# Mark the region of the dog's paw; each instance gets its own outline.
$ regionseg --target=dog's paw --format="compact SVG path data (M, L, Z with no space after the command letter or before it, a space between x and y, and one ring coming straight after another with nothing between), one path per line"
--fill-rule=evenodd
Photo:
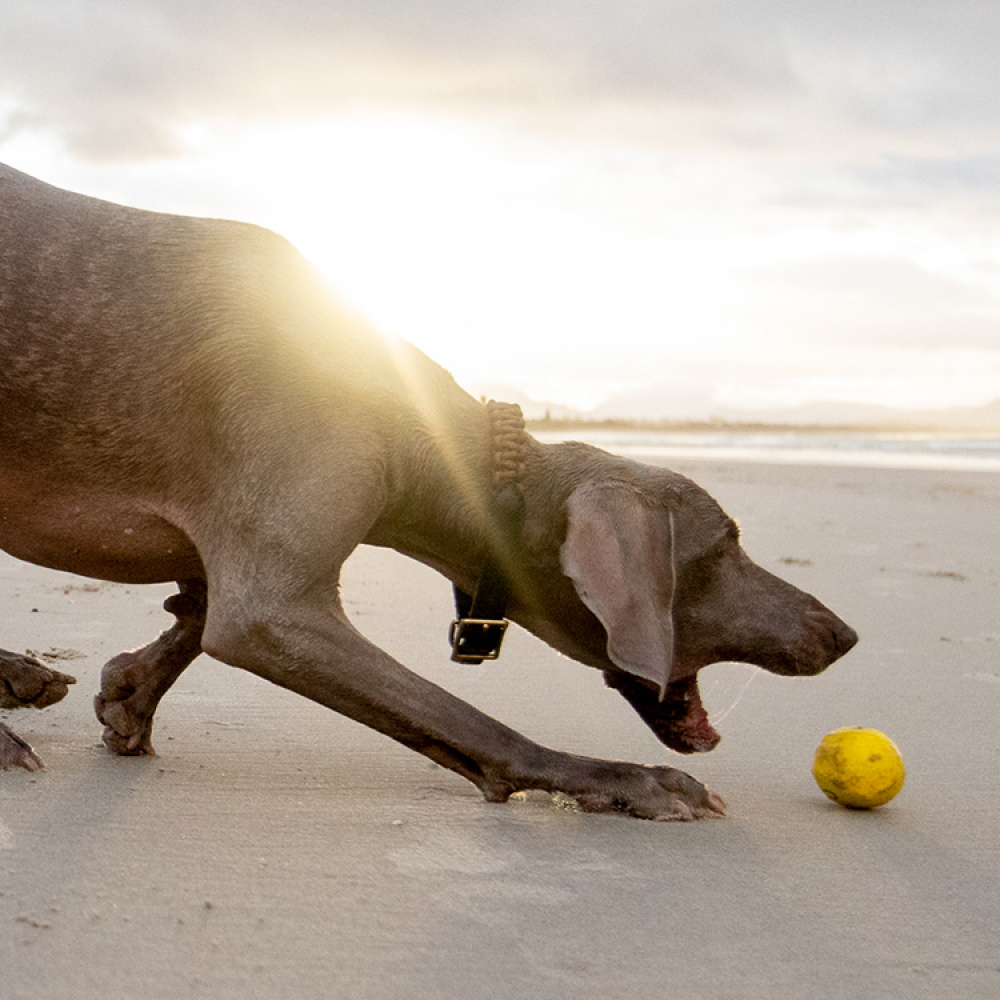
M571 796L583 811L597 813L613 812L656 821L687 821L706 818L723 818L726 813L726 804L723 798L684 772L668 767L653 767L625 764L611 764L613 771L607 780L590 789L577 792Z
M152 727L152 717L137 713L128 699L117 701L107 701L101 693L95 696L94 708L98 718L104 725L102 740L107 748L118 755L129 756L156 755L151 741Z
M117 754L127 756L156 755L151 740L154 715L158 700L155 691L155 678L147 648L123 653L111 659L103 668L101 690L94 700L95 713L105 727L102 738L107 748Z
M30 654L16 654L0 650L0 708L11 709L29 706L41 709L61 700L67 694L69 686L76 683L75 677L50 668Z
M696 819L725 817L726 803L721 797L687 774L671 767L648 766L558 754L551 773L514 781L519 789L538 788L575 802L580 811L595 813L614 813L658 821L688 821ZM483 791L491 801L503 801L506 797L499 784L492 788Z
M0 722L0 771L5 770L21 769L29 771L37 771L42 769L43 765L41 760L29 745L4 725Z

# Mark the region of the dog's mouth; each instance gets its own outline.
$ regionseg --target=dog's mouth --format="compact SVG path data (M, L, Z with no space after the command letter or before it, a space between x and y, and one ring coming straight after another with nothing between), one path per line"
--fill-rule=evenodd
M679 753L687 754L708 752L717 746L722 738L712 725L702 702L696 674L668 684L663 700L655 689L626 674L606 671L604 675L607 685L621 693L662 743Z

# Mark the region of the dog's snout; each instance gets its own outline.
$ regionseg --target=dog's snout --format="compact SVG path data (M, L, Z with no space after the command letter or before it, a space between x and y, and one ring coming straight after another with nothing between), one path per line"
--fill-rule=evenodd
M801 676L810 676L820 673L848 652L858 641L857 632L809 594L808 598L809 606L795 626L784 637L779 633L776 637L780 652L769 648L768 655L762 660L753 661L776 673Z

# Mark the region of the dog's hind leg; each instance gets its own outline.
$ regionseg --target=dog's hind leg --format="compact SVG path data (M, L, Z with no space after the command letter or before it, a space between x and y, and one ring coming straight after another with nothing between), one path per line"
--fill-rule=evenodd
M0 723L0 771L18 768L30 771L36 771L42 769L43 765L41 760L28 744L9 729L4 724Z
M30 654L16 654L0 649L0 708L9 709L27 707L43 708L60 700L66 695L69 685L75 683L74 677L49 668ZM42 762L29 745L4 725L0 723L0 770L19 768L32 771L41 769Z
M68 686L76 682L76 678L52 669L30 654L17 654L0 650L0 708L9 709L27 707L44 708L62 699L68 691Z
M181 581L179 593L168 598L163 607L178 619L173 626L145 647L113 657L103 668L101 690L94 700L97 717L104 725L103 741L110 751L123 755L155 755L151 740L154 714L161 699L184 670L201 653L201 642L207 608L207 591L203 580Z

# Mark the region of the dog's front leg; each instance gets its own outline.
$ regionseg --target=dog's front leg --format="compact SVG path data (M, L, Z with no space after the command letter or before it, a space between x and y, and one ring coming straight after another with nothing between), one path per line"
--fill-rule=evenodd
M699 783L676 769L598 760L559 752L536 744L402 666L358 633L340 610L299 603L269 608L266 614L253 614L245 592L234 602L212 600L203 643L207 652L223 661L248 670L374 728L473 782L489 802L504 802L516 791L535 789L571 796L585 811L622 813L658 820L687 819L724 814L725 803Z
M174 682L201 651L201 639L206 613L206 586L200 579L180 583L180 593L165 600L164 609L176 616L176 623L150 644L137 650L118 654L103 667L101 692L95 697L95 712L105 726L103 740L108 749L123 755L155 755L151 740L154 713L161 699Z

